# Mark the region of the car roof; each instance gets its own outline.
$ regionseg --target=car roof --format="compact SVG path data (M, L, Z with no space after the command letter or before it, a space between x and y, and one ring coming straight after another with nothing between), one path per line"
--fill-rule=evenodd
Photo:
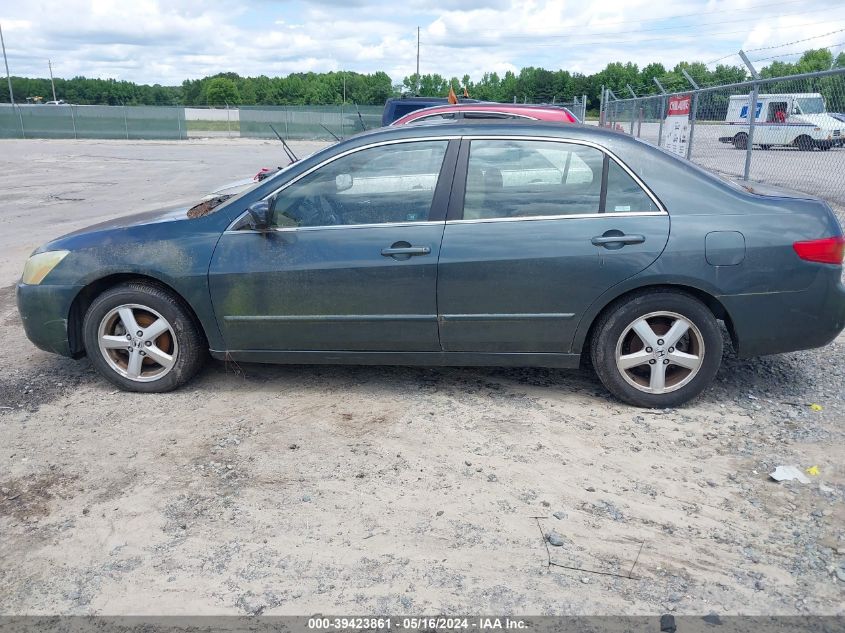
M550 104L515 104L488 102L469 103L463 102L456 104L440 104L415 110L404 115L398 120L410 117L416 118L442 112L464 111L483 112L496 112L520 114L527 115L532 112L539 112L572 115L566 107Z
M522 119L490 119L460 120L437 121L421 125L388 126L360 133L343 141L344 145L353 145L368 144L382 140L451 136L475 135L528 136L544 136L590 140L601 143L601 139L618 139L622 137L630 139L628 135L615 130L588 125L575 125L549 121Z

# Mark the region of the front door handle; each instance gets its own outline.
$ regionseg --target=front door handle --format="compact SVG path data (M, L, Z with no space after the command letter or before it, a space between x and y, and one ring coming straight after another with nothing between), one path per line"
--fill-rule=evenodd
M424 247L416 247L405 241L393 243L390 248L385 248L381 250L381 256L394 257L395 259L406 260L413 256L427 255L431 253L431 248L426 246Z
M601 236L596 236L591 239L591 243L596 246L615 247L620 247L624 245L637 244L645 242L645 236L637 234L623 234L617 231L609 232Z
M425 255L430 254L431 250L430 247L399 247L395 248L388 248L382 249L381 254L384 256L407 255Z

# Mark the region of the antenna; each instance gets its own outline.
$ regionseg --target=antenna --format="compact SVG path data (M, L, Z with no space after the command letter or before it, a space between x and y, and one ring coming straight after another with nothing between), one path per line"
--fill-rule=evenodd
M416 69L415 94L419 93L420 74L420 70L419 66L420 62L420 28L418 25L417 30L417 46L416 65Z

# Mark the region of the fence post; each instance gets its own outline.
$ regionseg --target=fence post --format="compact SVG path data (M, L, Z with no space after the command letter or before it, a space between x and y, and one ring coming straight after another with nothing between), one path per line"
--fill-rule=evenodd
M691 105L690 120L690 128L686 156L687 160L690 160L692 151L694 130L697 113L698 96L700 87L686 70L682 68L681 71L683 75L692 86L693 88L693 93Z
M697 91L693 93L690 116L690 126L686 157L690 161L692 152L694 131L697 113L699 93Z
M666 91L657 77L653 77L653 81L658 87L661 93L660 102L659 126L657 146L660 147L662 144L662 139L663 127L667 108Z
M177 131L179 140L182 140L183 136L182 135L181 121L180 114L180 109L178 106L173 109L176 115L177 123ZM187 123L186 125L185 139L187 137ZM184 107L181 109L184 114Z
M599 122L599 127L604 127L605 121L605 89L603 85L601 88L600 99Z
M22 138L24 139L26 138L24 125L20 108L20 106L16 104L12 104L12 107L17 110L19 118Z
M71 115L73 131L75 140L78 139L77 131L76 127L75 118L74 107L76 106L70 105L69 106Z
M125 128L125 137L128 141L129 137L128 126L127 115L127 111L125 103L124 102L123 107L124 122Z
M750 97L748 113L749 121L749 128L747 142L745 162L744 167L743 180L748 181L749 179L752 156L753 141L754 135L756 116L756 105L758 97L759 86L756 82L752 88L752 92Z
M581 105L582 105L581 111L582 117L581 115L581 119L583 122L586 118L586 110L587 96L585 93L582 97Z
M753 142L756 118L756 107L759 94L759 85L756 81L752 86L752 91L748 110L749 124L743 180L748 181L750 173L753 147ZM759 80L760 76L742 49L738 54L749 69L753 79Z
M634 132L635 118L638 107L639 102L636 94L629 84L625 84L628 90L634 98L631 108L630 119L630 129L629 134L634 137Z

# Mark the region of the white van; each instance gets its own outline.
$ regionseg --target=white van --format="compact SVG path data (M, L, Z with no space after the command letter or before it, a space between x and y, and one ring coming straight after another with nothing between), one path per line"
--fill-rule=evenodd
M789 94L759 94L755 110L754 144L766 150L773 146L794 146L801 150L811 150L815 148L826 150L845 144L845 124L826 113L823 97L818 93L793 93ZM738 149L747 149L749 122L748 115L750 96L744 95L730 96L725 126L719 138L720 142L731 143Z

